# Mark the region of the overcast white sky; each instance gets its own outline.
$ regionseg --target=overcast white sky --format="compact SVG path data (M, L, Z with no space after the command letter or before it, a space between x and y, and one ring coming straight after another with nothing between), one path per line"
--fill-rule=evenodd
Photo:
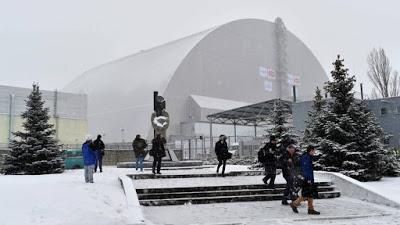
M33 1L19 0L0 0L0 84L26 87L30 87L33 82L39 82L42 89L60 89L73 79L89 69L112 60L180 38L236 19L247 18L257 18L272 21L278 16L282 17L288 29L300 38L314 53L328 73L331 69L331 63L339 52L345 59L345 63L358 80L368 84L367 73L366 56L372 48L381 46L387 51L394 69L400 70L400 6L400 2L395 0L278 0L274 1L264 0L111 0L37 0Z

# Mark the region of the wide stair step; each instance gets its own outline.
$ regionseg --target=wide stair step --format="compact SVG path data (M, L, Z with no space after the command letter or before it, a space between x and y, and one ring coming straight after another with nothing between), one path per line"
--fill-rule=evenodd
M196 204L206 204L215 203L232 202L255 201L270 201L282 199L285 184L277 184L274 189L267 188L266 185L254 184L256 185L243 185L221 186L186 187L174 188L162 188L140 189L136 189L140 204L144 206L158 206L173 205ZM340 192L336 190L332 183L328 182L319 182L318 185L319 198L333 198L340 197Z

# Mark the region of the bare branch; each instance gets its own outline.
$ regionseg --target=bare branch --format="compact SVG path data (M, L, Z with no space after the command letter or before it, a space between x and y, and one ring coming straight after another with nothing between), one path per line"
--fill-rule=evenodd
M400 94L400 81L399 76L397 71L394 71L393 74L392 78L391 76L390 87L390 96L399 96Z
M378 50L374 48L369 54L367 58L369 69L367 73L368 77L379 92L382 97L389 97L389 84L390 80L391 70L390 62L383 49L379 48Z
M371 99L377 99L378 97L378 95L375 88L371 91L371 93L369 97Z

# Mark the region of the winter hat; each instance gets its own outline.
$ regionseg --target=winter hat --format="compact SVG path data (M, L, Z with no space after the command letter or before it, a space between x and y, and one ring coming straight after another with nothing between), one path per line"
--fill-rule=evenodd
M92 140L92 135L88 134L87 134L85 138L86 141L88 141Z
M294 148L295 150L296 146L293 144L291 144L286 148Z

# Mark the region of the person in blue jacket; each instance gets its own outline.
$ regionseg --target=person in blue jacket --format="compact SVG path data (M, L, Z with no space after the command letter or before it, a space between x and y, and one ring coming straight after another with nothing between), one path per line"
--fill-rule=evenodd
M85 143L83 143L82 148L82 152L84 164L84 172L85 182L88 183L94 183L93 179L93 175L96 161L96 157L93 144L91 135L88 135L87 134Z
M312 158L315 154L315 147L311 145L310 144L307 148L307 152L302 155L300 159L300 165L303 177L304 177L304 181L302 187L302 196L298 197L295 201L290 204L291 208L292 208L293 212L298 213L297 207L300 206L301 202L307 199L308 203L308 214L318 215L321 213L315 210L314 209L313 202L313 198L317 197L317 193L315 184L314 183L314 172Z

